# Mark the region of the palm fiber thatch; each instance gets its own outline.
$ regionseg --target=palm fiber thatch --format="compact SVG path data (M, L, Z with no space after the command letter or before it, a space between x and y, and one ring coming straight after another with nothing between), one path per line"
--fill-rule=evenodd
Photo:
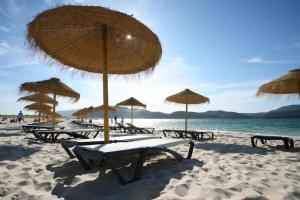
M102 106L94 107L93 112L103 112L104 110L104 105L100 105ZM116 110L117 109L113 106L108 106L109 111L111 112L115 112Z
M146 105L142 103L133 97L130 97L130 98L121 102L116 105L117 106L124 106L128 107L127 106L131 107L131 122L133 125L133 107L141 107L146 108Z
M47 10L39 14L33 21L28 24L27 35L27 40L34 51L43 53L54 60L59 62L66 67L70 67L87 72L98 73L103 73L103 93L104 115L104 132L105 144L109 141L108 90L108 74L117 74L121 75L128 74L133 74L145 71L151 72L160 59L162 51L161 45L157 36L143 24L129 15L101 7L91 6L62 6L53 9Z
M108 67L107 72L110 74L132 74L148 70L153 70L161 56L162 50L158 37L143 24L130 15L97 6L85 6L67 5L44 11L35 17L35 19L28 24L27 35L27 40L34 51L44 53L48 56L61 63L66 67L71 67L88 72L99 73L103 73L104 69L102 63L103 57L102 53L103 49L103 43L102 39L103 35L102 25L107 26L107 49L108 53L107 62Z
M179 93L173 95L166 98L166 101L182 104L196 104L209 103L209 98L206 97L196 93L188 89L185 89L185 90Z
M46 104L42 104L35 103L28 105L23 108L30 110L35 110L39 111L40 110L50 110L51 108L52 107Z
M23 92L25 91L30 92L53 93L54 97L54 101L56 101L56 95L61 96L68 97L74 100L74 101L78 101L81 95L62 82L57 78L52 78L50 79L41 81L33 82L29 82L23 83L20 87L20 91ZM52 127L54 130L55 122L55 114L53 117ZM55 104L53 104L53 113L55 113Z
M54 99L43 93L36 93L36 94L25 96L18 99L18 101L30 101L39 103L43 103L56 104L57 106L58 102L56 101L54 101Z
M188 104L196 104L209 103L210 99L206 97L196 93L188 89L186 89L183 91L173 95L166 98L166 101L182 104L184 104L186 105L185 118L185 131L187 131L188 110Z
M32 95L22 97L17 100L20 101L30 101L37 102L39 104L46 103L53 104L57 105L59 103L47 95L43 93L37 93ZM39 110L38 113L39 113L38 118L38 122L42 121L41 120L41 110Z
M20 91L22 92L26 91L30 92L34 92L49 93L57 95L57 96L61 96L68 97L75 101L78 101L81 95L62 82L57 78L52 78L50 79L41 81L33 82L29 82L23 83L20 87Z
M260 86L258 90L257 95L258 96L265 94L272 95L294 94L298 94L300 98L300 68L292 70L288 72L288 74Z

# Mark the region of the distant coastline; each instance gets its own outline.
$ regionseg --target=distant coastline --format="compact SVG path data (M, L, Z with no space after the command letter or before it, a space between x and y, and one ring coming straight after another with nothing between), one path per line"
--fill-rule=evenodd
M218 111L194 112L189 112L189 118L192 119L215 119L213 118L220 119L245 119L249 118L257 119L264 118L268 119L283 118L300 118L300 104L298 105L294 105L284 106L279 108L275 110L272 110L268 112L252 113L243 113L223 111L222 110ZM134 118L157 119L184 119L184 111L178 111L171 113L156 112L152 112L147 110L134 110ZM118 108L116 112L110 114L110 117L114 117L115 115L119 116L123 116L125 118L130 118L130 111L125 108ZM57 112L67 117L72 117L72 113L76 112L78 110L67 110L63 111L59 111ZM93 113L94 118L102 118L102 113ZM90 118L90 115L86 116Z

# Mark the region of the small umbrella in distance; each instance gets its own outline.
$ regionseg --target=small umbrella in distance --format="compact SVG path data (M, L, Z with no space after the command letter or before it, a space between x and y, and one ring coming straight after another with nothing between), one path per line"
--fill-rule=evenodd
M57 78L52 78L50 79L41 81L33 82L28 82L21 84L20 89L21 92L32 92L49 93L53 94L54 100L55 102L56 100L56 96L60 96L69 97L69 98L75 100L73 101L78 101L81 95L62 82ZM53 117L52 127L54 130L55 122L55 114ZM53 113L55 113L55 104L53 104Z
M196 93L188 89L186 89L183 91L173 95L166 98L166 101L172 102L180 104L184 104L186 105L185 116L185 131L187 131L188 112L188 105L191 104L196 104L209 103L209 98L206 97Z
M39 104L46 103L53 104L57 105L59 103L47 95L43 93L36 93L36 94L25 96L18 99L18 101L30 101L35 102ZM38 119L40 123L41 117L41 113L39 110L39 115Z
M130 98L123 101L117 104L117 106L129 106L131 109L131 122L133 125L133 107L141 107L146 108L146 105L142 103L133 97L130 97Z

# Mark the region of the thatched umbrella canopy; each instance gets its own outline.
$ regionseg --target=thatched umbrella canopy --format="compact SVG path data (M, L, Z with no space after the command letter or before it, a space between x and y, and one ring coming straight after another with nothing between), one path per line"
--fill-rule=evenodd
M85 108L81 109L77 111L74 113L73 112L73 116L75 116L80 117L88 114L88 108Z
M104 105L100 105L102 106L94 107L93 112L103 112L104 110ZM109 112L115 112L116 110L115 106L108 106Z
M92 121L94 107L92 106L91 106L87 108L86 111L87 114L90 114L90 117Z
M17 101L26 101L39 102L43 103L56 104L57 106L58 102L54 100L54 99L43 93L36 93L36 94L25 96L18 99Z
M258 96L266 94L271 95L275 95L294 94L298 94L300 98L300 68L297 69L291 70L288 74L260 86L258 90L257 95Z
M41 81L33 82L28 82L24 83L20 86L20 90L21 92L26 91L31 92L50 93L54 95L54 101L56 101L56 96L61 96L68 97L74 100L74 101L78 101L81 95L62 82L57 78L52 78L50 79ZM55 114L53 117L52 127L54 130L55 120ZM53 104L53 113L55 113L55 104Z
M47 10L39 14L33 21L28 24L27 36L27 40L33 49L37 52L41 52L49 57L53 60L58 61L66 67L72 67L76 69L88 72L103 74L103 89L104 117L104 135L106 144L109 140L108 98L108 74L124 75L129 74L134 74L145 71L151 72L160 59L162 51L161 45L157 36L143 24L131 16L120 12L101 7L93 6L73 6L63 6Z
M50 110L51 108L52 107L48 105L43 103L43 104L34 103L29 105L28 105L24 107L25 109L32 110L37 110L35 111L44 110Z
M186 105L185 118L185 131L187 131L187 127L188 111L188 104L196 104L209 103L210 99L206 97L196 93L188 89L185 89L185 90L181 92L168 97L165 100L167 101Z
M133 107L139 107L146 108L146 105L142 103L133 97L130 97L130 98L123 101L115 105L118 106L125 106L125 107L129 106L131 109L131 123L133 123Z
M25 96L18 99L18 101L28 101L37 102L39 104L46 103L53 104L57 105L59 103L47 95L43 93L36 93L36 94ZM41 117L41 113L39 110L38 119L40 123Z

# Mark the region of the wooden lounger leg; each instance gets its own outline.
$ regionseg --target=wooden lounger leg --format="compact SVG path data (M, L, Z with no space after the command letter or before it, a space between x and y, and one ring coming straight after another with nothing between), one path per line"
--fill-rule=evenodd
M118 179L121 184L124 185L128 182L122 177L120 173L115 167L112 160L110 158L106 157L104 157L105 162L106 162L111 169L114 174Z
M293 148L294 148L294 143L293 139L289 139L290 147Z
M289 150L289 143L288 138L283 138L284 145L287 150Z
M132 180L128 181L128 183L131 182L135 181L140 179L141 173L142 168L146 158L147 152L149 150L145 149L141 149L140 155L137 162L135 170L134 176Z
M93 138L96 138L99 133L99 129L94 136Z
M81 151L75 148L73 151L76 157L84 169L88 171L89 170L91 170L91 168L88 164L82 157L80 154L82 154L79 152Z
M194 142L190 141L190 145L188 154L187 159L191 159L194 147Z
M253 147L256 147L257 145L257 141L258 139L254 137L251 137L251 143Z
M71 160L72 159L76 157L74 155L67 146L63 143L61 144L63 148L69 156Z
M172 150L165 147L153 147L150 149L156 152L159 151L166 152L171 154L179 161L181 161L185 159L178 153Z

